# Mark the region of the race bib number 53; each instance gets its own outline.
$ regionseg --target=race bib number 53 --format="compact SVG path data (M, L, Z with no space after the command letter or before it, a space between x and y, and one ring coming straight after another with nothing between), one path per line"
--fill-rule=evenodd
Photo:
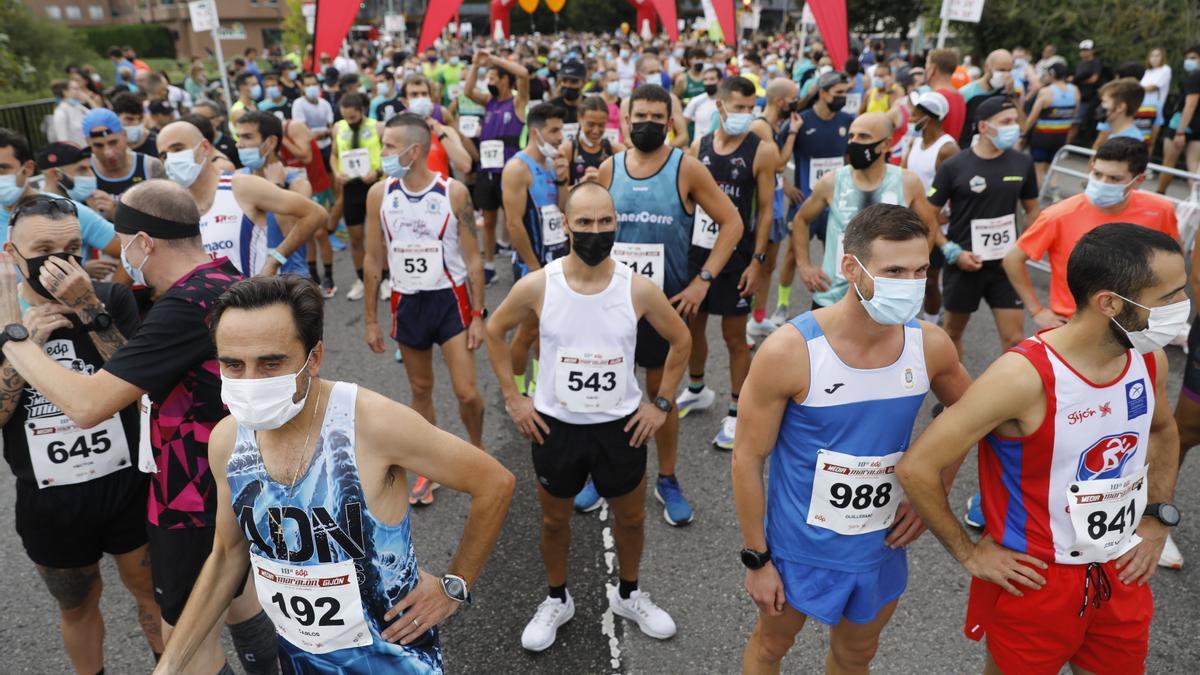
M898 452L883 456L855 456L823 449L818 451L807 520L808 524L848 535L856 535L885 529L891 526L903 493L895 474L895 468L903 453Z

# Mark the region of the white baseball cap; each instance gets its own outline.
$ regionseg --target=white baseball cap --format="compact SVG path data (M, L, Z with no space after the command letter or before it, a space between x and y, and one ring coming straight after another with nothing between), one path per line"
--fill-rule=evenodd
M1088 50L1094 50L1094 41L1090 39L1086 39L1079 44L1079 51Z
M931 91L923 94L918 98L915 105L923 110L923 111L939 120L943 120L949 112L949 105L946 97L942 94L935 91Z

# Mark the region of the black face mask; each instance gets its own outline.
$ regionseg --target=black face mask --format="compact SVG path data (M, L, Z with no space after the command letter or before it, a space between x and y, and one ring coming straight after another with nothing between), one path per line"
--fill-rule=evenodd
M698 74L702 72L704 64L702 62L692 63L692 70Z
M784 106L782 110L785 115L789 115L800 111L800 103L797 99Z
M34 292L49 300L56 300L53 294L43 286L40 280L41 269L48 259L55 258L65 261L74 259L77 264L83 265L82 258L63 252L31 257L25 257L18 252L18 254L26 264L29 274L24 280Z
M495 85L488 84L487 88L491 96L497 99L500 95L499 88Z
M662 146L665 142L667 133L665 124L651 121L644 121L631 124L631 141L636 148L643 152L653 152Z
M586 264L593 267L598 265L608 258L615 242L615 230L604 232L572 232L571 241L571 248L580 259Z
M828 108L833 112L837 112L843 109L846 103L847 97L845 96L833 96L831 101L827 103Z
M879 141L872 143L865 143L849 142L847 145L847 153L851 166L856 169L861 170L868 168L884 154L877 149Z
M715 95L719 86L715 84L706 84L704 87L706 94L711 97Z
M578 87L562 87L561 92L564 99L568 101L574 101L578 99L582 90Z

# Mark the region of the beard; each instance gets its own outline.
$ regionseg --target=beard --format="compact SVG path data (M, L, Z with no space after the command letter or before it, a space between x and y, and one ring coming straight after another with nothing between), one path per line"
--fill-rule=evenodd
M1125 327L1137 325L1138 319L1137 312L1131 304L1126 303L1124 309L1115 317L1109 322L1109 333L1114 342L1126 350L1134 348L1126 333L1127 331L1132 332L1145 329L1146 325L1130 328Z

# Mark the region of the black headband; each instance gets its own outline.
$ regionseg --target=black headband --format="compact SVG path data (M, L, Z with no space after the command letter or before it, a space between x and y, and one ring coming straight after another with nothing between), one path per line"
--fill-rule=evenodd
M142 231L152 238L166 240L191 238L200 236L200 228L199 223L185 223L162 218L148 214L121 202L117 207L113 221L116 232L129 235L134 235Z

